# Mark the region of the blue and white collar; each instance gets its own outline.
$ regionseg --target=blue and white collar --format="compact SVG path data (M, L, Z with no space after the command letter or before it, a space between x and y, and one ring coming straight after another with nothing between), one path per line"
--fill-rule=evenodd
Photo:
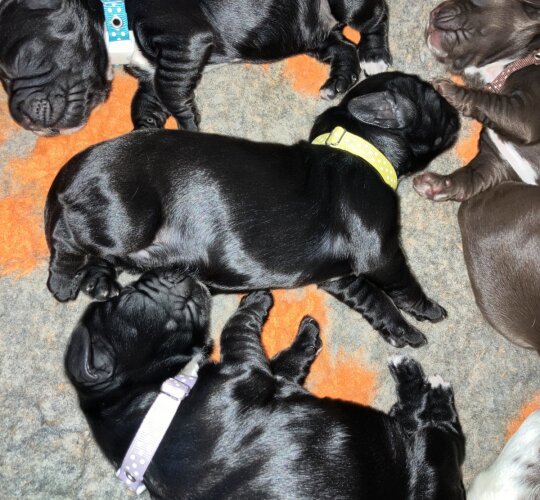
M126 65L130 63L136 50L135 38L133 33L129 28L127 13L124 0L101 0L105 19L105 41L109 57L110 64L115 65Z

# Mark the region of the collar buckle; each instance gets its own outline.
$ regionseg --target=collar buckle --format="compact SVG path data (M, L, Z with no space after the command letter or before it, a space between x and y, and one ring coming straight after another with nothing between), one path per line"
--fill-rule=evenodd
M326 140L325 144L332 147L336 147L339 145L346 133L345 129L341 127L336 127L329 135Z

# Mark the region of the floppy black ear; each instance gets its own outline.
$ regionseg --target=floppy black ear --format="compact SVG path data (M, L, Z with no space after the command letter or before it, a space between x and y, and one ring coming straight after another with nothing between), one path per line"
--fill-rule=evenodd
M55 10L60 9L62 4L62 0L20 0L20 3L25 7L31 10Z
M416 115L416 105L406 97L391 91L387 90L357 97L352 99L347 105L348 110L355 118L364 123L387 129L401 129L407 127L414 119Z
M98 341L93 343L86 325L80 324L75 329L72 334L66 354L65 363L66 369L75 384L86 386L90 386L102 383L111 379L113 375L115 363L112 353L108 351L102 343Z
M536 20L540 20L540 0L522 0L523 7L527 15L532 19Z

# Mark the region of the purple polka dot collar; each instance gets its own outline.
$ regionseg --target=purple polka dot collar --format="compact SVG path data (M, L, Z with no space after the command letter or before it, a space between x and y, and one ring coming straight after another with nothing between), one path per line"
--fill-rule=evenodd
M173 378L169 378L162 384L159 394L144 418L132 442L116 475L130 491L140 495L146 488L143 483L144 475L175 415L182 401L189 393L197 381L197 376L188 375L182 372Z

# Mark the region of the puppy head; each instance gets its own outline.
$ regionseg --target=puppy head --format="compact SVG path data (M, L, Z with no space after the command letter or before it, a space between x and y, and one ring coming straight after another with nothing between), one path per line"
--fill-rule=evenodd
M86 310L71 336L66 353L65 364L68 376L80 394L104 394L119 388L151 383L158 383L178 372L207 342L210 302L209 292L202 284L184 273L171 271L153 271L146 273L136 282L122 290L119 296L105 302L94 302Z
M453 144L456 140L459 127L459 118L456 110L427 83L414 76L396 72L377 74L366 79L352 89L344 98L338 107L329 109L319 117L312 131L312 138L319 134L321 130L328 131L337 126L341 126L373 143L377 147L388 157L396 169L398 176L405 175L425 168L430 161Z
M110 88L110 80L108 76L108 57L103 36L103 30L98 21L99 12L93 20L81 3L70 0L4 0L0 5L0 81L8 95L9 109L14 120L23 127L39 135L52 135L73 132L85 124L92 110L107 98Z
M426 38L428 46L437 58L448 66L455 73L467 73L466 69L474 67L478 68L497 61L512 60L520 57L530 51L540 47L540 0L447 0L439 5L431 12L426 30Z

